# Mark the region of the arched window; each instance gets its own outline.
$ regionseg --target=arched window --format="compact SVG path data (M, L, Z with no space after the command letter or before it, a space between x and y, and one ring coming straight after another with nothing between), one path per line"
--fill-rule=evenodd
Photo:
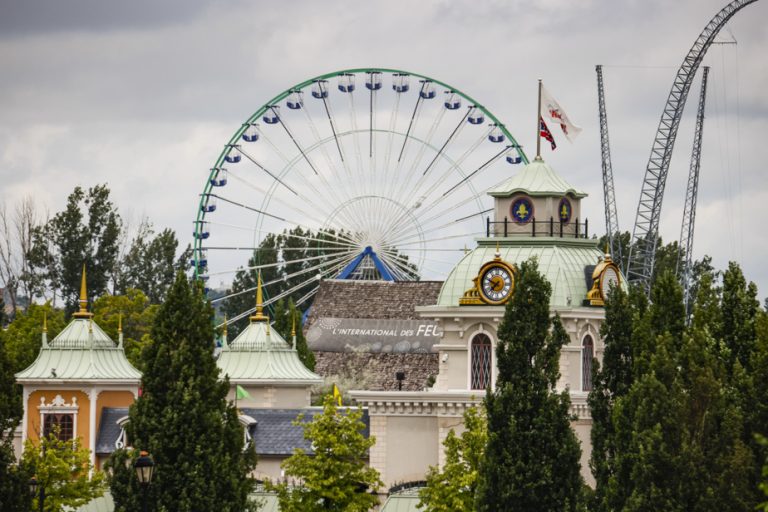
M583 339L582 356L582 391L590 391L592 388L592 363L594 355L594 346L592 337L588 335Z
M491 380L492 346L490 338L485 334L479 333L472 339L471 346L471 389L486 389L490 384Z

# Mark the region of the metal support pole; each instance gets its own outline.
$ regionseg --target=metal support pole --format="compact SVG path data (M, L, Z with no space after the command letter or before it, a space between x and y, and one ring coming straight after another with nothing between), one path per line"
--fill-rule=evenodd
M538 95L537 108L536 135L537 146L536 155L536 160L541 160L540 149L541 151L541 102L542 80L538 78Z

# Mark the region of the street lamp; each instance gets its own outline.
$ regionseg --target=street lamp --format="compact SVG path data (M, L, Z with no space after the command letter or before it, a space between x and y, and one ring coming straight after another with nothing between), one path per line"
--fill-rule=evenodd
M141 451L139 457L134 464L134 468L136 472L137 478L142 488L142 493L143 497L142 502L142 508L143 512L147 512L147 492L153 476L155 463L146 451Z
M43 512L44 508L44 498L45 500L44 486L33 476L28 482L30 493L33 497L37 494L39 502L39 511ZM39 495L38 493L39 489Z

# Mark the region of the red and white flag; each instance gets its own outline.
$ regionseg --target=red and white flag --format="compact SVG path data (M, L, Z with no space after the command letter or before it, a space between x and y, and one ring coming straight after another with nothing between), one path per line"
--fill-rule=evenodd
M577 137L583 129L573 123L560 105L542 85L541 90L541 95L540 116L545 122L555 124L560 126L567 139L571 142Z
M551 148L554 151L557 147L554 139L549 129L546 124L542 118L540 118L540 123L539 136L550 142Z

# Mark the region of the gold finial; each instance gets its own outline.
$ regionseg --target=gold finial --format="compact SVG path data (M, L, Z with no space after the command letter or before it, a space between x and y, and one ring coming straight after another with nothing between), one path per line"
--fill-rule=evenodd
M263 301L262 286L261 271L258 275L258 280L256 298L256 307L255 314L249 317L249 321L253 322L267 321L269 320L268 316L264 315L263 310Z
M495 256L496 259L500 259L501 257L500 246L498 241L497 240Z
M122 327L122 312L120 312L118 318L118 333L122 333L123 332Z
M611 256L610 251L609 244L606 240L605 247L604 255L606 261L611 261Z
M83 263L81 283L81 287L79 300L80 310L73 315L76 318L88 318L93 315L87 311L87 297L86 274L86 268L85 263Z
M43 322L43 332L46 333L48 332L47 327L47 311L44 311Z
M296 337L296 316L294 313L292 320L292 328L291 335L292 337Z

